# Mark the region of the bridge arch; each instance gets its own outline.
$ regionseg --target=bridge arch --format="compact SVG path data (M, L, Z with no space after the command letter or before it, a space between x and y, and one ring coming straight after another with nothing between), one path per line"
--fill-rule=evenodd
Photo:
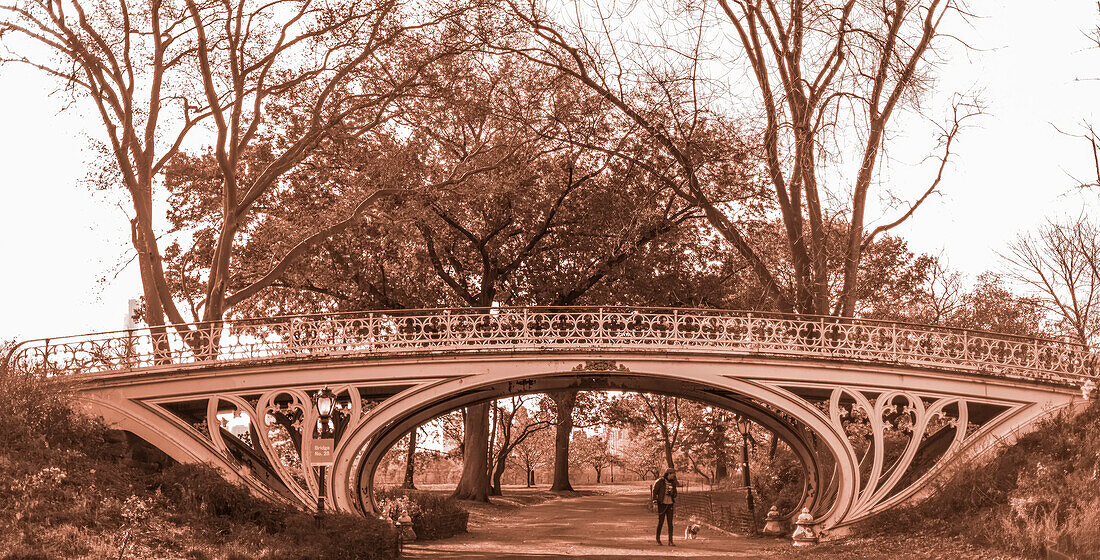
M806 506L817 512L826 524L843 516L850 504L851 484L858 484L857 462L843 433L838 432L821 411L799 398L766 385L713 372L705 373L681 371L671 374L658 371L632 371L614 360L587 360L571 370L517 371L511 367L478 375L476 381L465 378L450 379L409 389L388 400L374 410L369 418L344 437L337 451L331 482L336 506L346 510L360 509L373 514L373 483L375 471L385 452L412 429L437 416L473 404L519 394L550 392L564 389L636 391L683 397L728 409L746 416L766 428L789 445L803 466L805 475L802 496L793 513ZM833 474L827 471L811 438L811 432L825 445L839 471L840 486L832 496L821 499L820 490Z

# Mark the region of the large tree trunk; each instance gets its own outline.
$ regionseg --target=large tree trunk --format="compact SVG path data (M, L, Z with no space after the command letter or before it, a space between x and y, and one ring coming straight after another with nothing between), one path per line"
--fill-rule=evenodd
M573 491L569 478L569 446L573 423L572 415L577 396L577 391L568 391L556 392L551 395L557 408L557 416L558 420L556 428L555 443L554 471L552 485L550 490L556 492Z
M417 434L417 429L415 428L409 433L405 474L402 488L409 489L415 489L414 479L415 465L415 457Z
M727 441L725 427L724 423L719 419L715 419L715 425L712 434L712 439L711 443L715 454L715 459L714 482L716 484L728 477L728 470L726 450L726 445Z
M489 489L488 462L489 402L466 407L464 426L463 472L452 497L459 499L488 502Z
M674 469L675 465L673 457L673 447L671 437L667 425L662 424L660 428L662 436L662 440L666 463L666 468L670 469Z
M506 468L507 453L502 449L495 461L495 467L492 476L491 495L496 496L502 495L502 487L501 480Z
M139 216L131 219L132 242L138 257L139 270L145 301L144 320L149 327L153 346L155 365L165 365L171 363L169 344L165 324L165 313L155 278L155 270L152 258L151 244L157 242L147 233L152 229L141 222ZM145 214L139 211L143 208L151 215L151 208L144 198L134 196L134 203L139 215ZM145 193L144 188L139 189Z
M500 425L500 409L495 401L490 402L490 412L489 416L491 421L488 442L488 455L486 464L487 480L492 478L496 466L495 455L496 437L498 429ZM498 491L490 484L489 491L490 495L500 495Z

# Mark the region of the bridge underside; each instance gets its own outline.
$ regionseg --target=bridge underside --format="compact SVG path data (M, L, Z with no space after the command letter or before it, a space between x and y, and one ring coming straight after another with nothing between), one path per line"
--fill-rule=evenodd
M784 358L621 352L521 353L456 354L200 368L154 374L113 375L85 380L79 396L94 414L140 436L182 462L209 462L262 494L313 507L319 490L317 471L306 454L317 417L309 396L325 384L337 391L342 413L337 416L335 464L326 474L331 503L341 511L372 513L372 487L375 470L386 451L410 430L436 416L467 405L511 395L567 389L656 392L698 400L748 416L787 443L806 470L801 506L809 507L823 530L841 527L878 513L918 494L942 471L1081 397L1076 390L1020 381L906 368Z

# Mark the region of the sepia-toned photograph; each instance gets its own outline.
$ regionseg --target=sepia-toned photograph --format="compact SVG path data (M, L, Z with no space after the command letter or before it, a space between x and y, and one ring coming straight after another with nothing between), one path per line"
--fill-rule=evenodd
M1100 3L939 0L0 0L0 560L632 560L636 559L1093 560L1100 553Z

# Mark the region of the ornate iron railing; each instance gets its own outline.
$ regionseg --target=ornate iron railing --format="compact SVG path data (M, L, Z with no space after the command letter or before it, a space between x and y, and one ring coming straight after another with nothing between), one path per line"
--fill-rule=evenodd
M838 318L691 309L607 308L519 308L411 310L227 320L214 323L194 323L156 332L149 328L27 341L16 346L5 359L7 367L48 375L105 374L230 363L284 361L449 352L619 350L785 356L895 364L1077 386L1097 376L1097 358L1087 347L1064 342L909 324Z

